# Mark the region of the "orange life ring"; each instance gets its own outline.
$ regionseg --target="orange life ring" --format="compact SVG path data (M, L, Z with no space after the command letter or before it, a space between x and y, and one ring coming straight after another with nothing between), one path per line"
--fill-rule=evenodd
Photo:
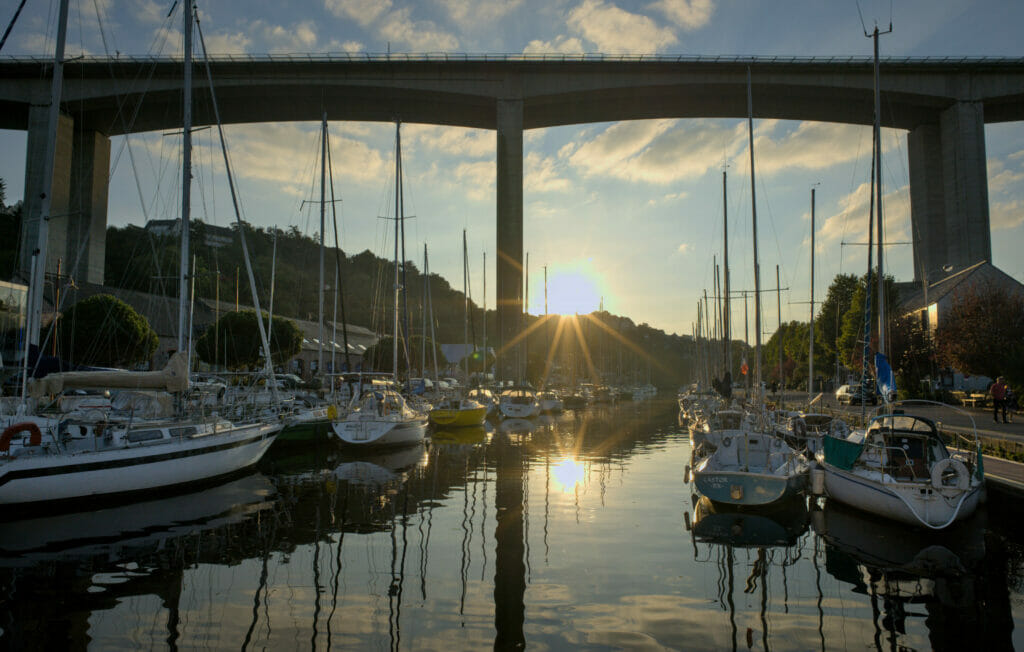
M20 422L7 427L0 436L0 452L9 452L11 441L15 435L26 431L30 433L29 446L37 446L41 445L42 435L41 431L37 424L30 422Z

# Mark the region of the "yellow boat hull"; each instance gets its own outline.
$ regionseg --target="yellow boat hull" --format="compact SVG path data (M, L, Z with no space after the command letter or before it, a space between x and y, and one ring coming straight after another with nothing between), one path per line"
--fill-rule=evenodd
M434 409L429 412L429 422L436 425L451 427L459 427L478 426L483 424L486 418L486 407L479 407L479 408L455 410L449 409Z

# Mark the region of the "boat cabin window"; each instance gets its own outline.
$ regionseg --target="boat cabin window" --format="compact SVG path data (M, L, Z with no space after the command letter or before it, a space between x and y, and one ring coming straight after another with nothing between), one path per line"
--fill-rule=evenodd
M130 431L127 436L128 441L132 443L137 443L159 439L163 438L163 432L158 429L151 429L149 430L144 430Z
M187 426L185 427L176 427L170 429L170 434L174 437L187 437L195 435L198 431L195 426Z

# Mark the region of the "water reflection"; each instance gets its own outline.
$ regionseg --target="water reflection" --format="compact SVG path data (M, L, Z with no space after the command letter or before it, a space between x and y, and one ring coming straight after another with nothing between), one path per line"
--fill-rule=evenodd
M1016 503L967 530L964 542L941 542L960 565L932 549L930 534L917 543L827 506L823 510L796 503L769 515L724 511L695 500L681 476L690 450L671 401L583 409L483 428L435 431L429 445L354 454L326 443L271 452L257 472L187 494L78 514L40 516L0 525L0 649L68 648L417 649L743 648L818 649L865 647L949 647L956 627L977 631L988 649L1012 647L1024 550L1018 534L997 530L990 524L1009 520Z
M829 503L825 509L815 512L812 525L825 543L826 568L829 574L852 587L853 592L870 597L875 648L904 648L915 619L923 619L929 644L934 649L1013 649L1011 611L1004 579L998 577L1005 544L987 530L982 512L948 530L939 532L910 529L876 519L840 504Z

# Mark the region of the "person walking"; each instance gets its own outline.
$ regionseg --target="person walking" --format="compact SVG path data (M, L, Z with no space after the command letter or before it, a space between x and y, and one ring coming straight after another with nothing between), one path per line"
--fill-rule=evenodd
M1007 419L1006 398L1007 388L1004 377L999 376L990 388L990 394L993 400L993 420L998 423L1000 410L1002 411L1003 422L1008 423Z

